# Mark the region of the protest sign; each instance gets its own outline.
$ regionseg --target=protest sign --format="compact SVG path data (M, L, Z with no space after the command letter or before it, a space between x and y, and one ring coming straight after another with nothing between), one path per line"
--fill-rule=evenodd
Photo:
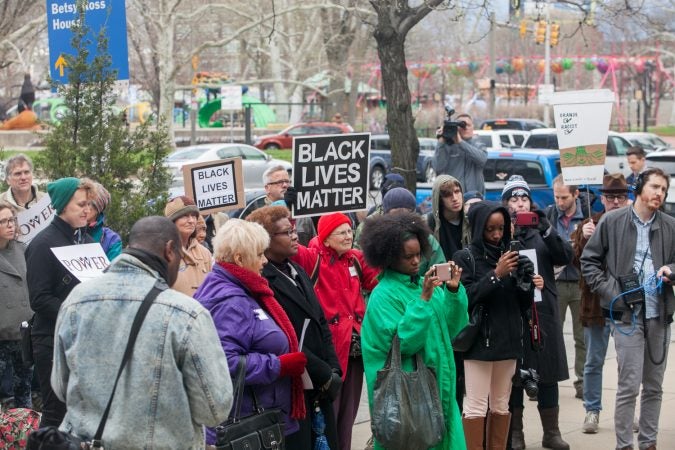
M99 243L83 244L51 248L51 250L64 267L74 276L81 282L99 277L110 264L110 263L103 249Z
M182 167L186 195L194 200L201 213L206 214L232 209L243 208L245 204L242 163L241 158L231 158L187 165Z
M367 209L367 194L368 194L370 133L358 133L320 136L298 137L293 138L293 185L297 192L297 199L293 207L294 217L303 217L327 213L357 211Z
M38 202L30 207L30 209L22 211L17 214L18 227L19 233L18 240L27 245L36 235L50 224L56 214L51 202L49 195L45 194Z
M614 92L606 89L599 90L567 91L551 93L551 102L554 107L554 113L563 179L567 185L589 184L601 184L603 179L607 145L608 133L614 99Z

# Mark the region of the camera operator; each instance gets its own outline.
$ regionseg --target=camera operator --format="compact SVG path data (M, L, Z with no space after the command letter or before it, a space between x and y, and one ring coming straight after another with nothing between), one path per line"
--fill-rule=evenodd
M642 385L638 443L640 449L656 449L658 426L663 394L662 387L670 338L670 326L675 308L675 297L668 278L675 269L675 219L660 211L669 187L670 177L659 168L648 168L637 177L635 189L635 201L632 205L607 212L600 220L584 249L580 261L583 276L592 291L599 295L604 314L610 319L618 363L618 381L614 420L617 449L633 449L633 420L637 396ZM638 284L650 288L642 291L641 301L633 302L620 295L629 290L628 284ZM653 289L657 280L664 283L660 290Z
M558 382L569 378L562 327L557 298L557 290L554 274L554 265L566 265L573 259L573 250L570 244L563 239L541 211L534 210L529 187L525 180L519 175L514 175L509 178L502 192L502 202L515 217L513 239L518 241L521 249L534 249L536 253L538 276L543 278L537 286L541 291L542 301L536 303L536 308L532 309L530 321L535 324L537 318L543 337L542 342L538 344L528 342L529 327L525 325L523 369L533 369L539 374L538 385L538 408L543 430L542 447L561 450L571 448L562 438L559 428L559 391ZM509 403L512 414L511 429L511 449L516 450L525 448L523 429L523 412L524 404L523 387L514 386ZM519 215L531 220L519 220Z
M460 114L456 119L458 125L456 135L444 137L444 126L437 131L437 137L438 141L433 160L433 165L436 175L446 174L454 177L461 182L465 192L477 191L484 195L485 191L483 170L487 160L487 153L482 144L472 139L474 130L472 117L467 114Z

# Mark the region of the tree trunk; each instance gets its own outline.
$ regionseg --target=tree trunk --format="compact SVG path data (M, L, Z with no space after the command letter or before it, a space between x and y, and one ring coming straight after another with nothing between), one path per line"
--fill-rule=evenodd
M416 164L419 151L419 143L415 131L411 105L411 96L407 80L407 71L404 46L405 36L400 36L389 22L383 22L380 15L380 22L375 31L374 35L378 45L378 54L380 59L383 88L386 99L387 110L387 127L390 139L392 158L392 171L400 173L405 179L408 189L414 193L416 189Z

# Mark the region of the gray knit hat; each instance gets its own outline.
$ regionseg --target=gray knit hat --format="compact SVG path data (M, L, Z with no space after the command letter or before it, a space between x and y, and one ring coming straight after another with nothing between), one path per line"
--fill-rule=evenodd
M522 176L518 175L512 175L507 181L503 189L501 199L502 197L502 201L506 201L512 197L516 197L527 196L531 201L531 192L529 187L527 183Z

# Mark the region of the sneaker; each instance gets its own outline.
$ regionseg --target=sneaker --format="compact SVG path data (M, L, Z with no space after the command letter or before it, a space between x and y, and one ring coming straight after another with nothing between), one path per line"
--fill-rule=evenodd
M582 428L582 432L588 434L594 434L598 432L599 416L599 412L595 411L587 411L584 422Z

